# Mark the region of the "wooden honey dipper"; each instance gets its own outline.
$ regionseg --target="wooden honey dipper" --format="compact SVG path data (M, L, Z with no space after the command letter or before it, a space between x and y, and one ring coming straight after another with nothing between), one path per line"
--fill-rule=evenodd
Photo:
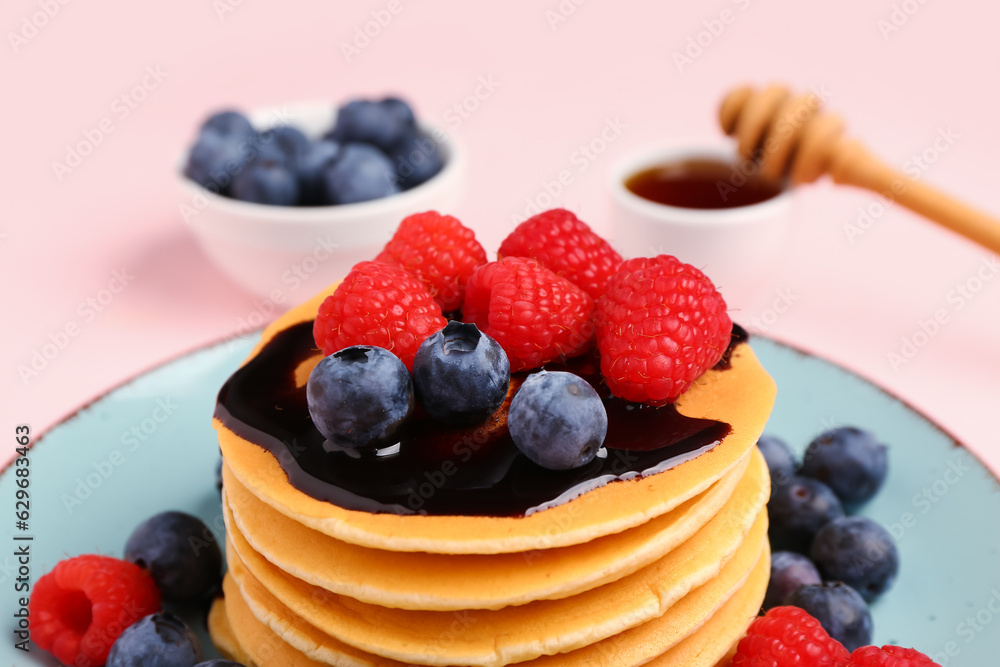
M858 141L844 137L844 122L836 114L820 113L820 100L813 94L794 95L784 86L772 85L759 91L748 85L735 89L726 96L719 110L719 120L724 133L737 137L739 154L744 159L757 161L762 176L777 180L787 174L793 183L811 183L827 172L835 183L852 185L874 191L995 252L1000 255L1000 221L902 173L879 160Z

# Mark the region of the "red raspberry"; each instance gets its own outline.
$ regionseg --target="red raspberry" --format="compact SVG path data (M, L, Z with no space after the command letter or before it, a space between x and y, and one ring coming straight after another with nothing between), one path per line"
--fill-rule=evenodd
M31 637L38 646L51 653L64 664L79 667L91 667L104 664L112 645L125 629L141 618L160 610L161 596L150 574L135 564L115 558L97 555L83 555L62 561L35 583L30 599Z
M336 289L321 305L314 323L313 331L316 344L327 355L353 345L367 345L381 347L392 351L411 371L414 357L419 346L427 337L447 324L439 307L422 282L400 267L366 260L357 264Z
M376 261L388 263L402 267L424 282L444 312L455 311L462 307L467 279L477 267L486 263L486 252L476 239L474 232L455 218L431 211L412 215L404 219L382 252L376 257Z
M509 257L482 266L473 273L466 288L464 315L465 321L475 323L481 331L497 340L508 355L512 371L536 368L548 361L579 355L590 347L593 331L592 318L594 301L585 291L531 259Z
M592 231L590 227L566 209L553 209L534 216L520 224L502 243L498 252L500 257L532 257L557 274L565 277L595 299L602 295L608 278L617 271L622 262L622 257L603 239Z
M829 636L817 620L802 609L789 606L780 606L771 609L765 616L755 619L750 626L745 637L740 640L731 667L851 667L849 652L838 642Z
M853 667L942 667L927 656L911 648L904 648L895 646L885 645L880 648L875 646L869 646L858 648L851 654L850 663Z
M667 254L652 258L638 258L626 261L608 282L606 292L598 301L595 316L602 374L613 394L627 400L661 406L674 401L699 377L718 362L730 342L732 325L725 302L712 283L701 271Z

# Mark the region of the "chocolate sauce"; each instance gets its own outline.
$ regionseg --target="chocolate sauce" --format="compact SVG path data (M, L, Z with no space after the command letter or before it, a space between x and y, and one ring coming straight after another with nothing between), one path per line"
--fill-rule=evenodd
M748 176L735 164L717 160L694 159L658 165L639 172L629 177L625 182L626 188L641 197L662 204L678 207L700 209L716 209L731 208L756 204L777 196L784 189L781 183L766 179L755 173Z
M520 516L567 501L591 489L616 480L628 480L666 470L709 451L731 431L727 423L681 416L671 404L658 409L613 398L601 379L598 359L594 354L547 366L551 370L569 370L588 380L604 400L610 423L602 452L587 466L568 471L551 471L538 466L521 454L511 439L506 424L508 403L527 374L514 374L506 403L484 423L473 427L451 427L432 421L418 409L400 438L400 445L375 451L324 451L324 437L315 429L308 412L304 387L295 387L294 368L320 354L314 345L311 322L304 322L279 333L225 383L219 394L216 415L233 433L274 453L292 485L312 497L349 509L377 513L451 515Z

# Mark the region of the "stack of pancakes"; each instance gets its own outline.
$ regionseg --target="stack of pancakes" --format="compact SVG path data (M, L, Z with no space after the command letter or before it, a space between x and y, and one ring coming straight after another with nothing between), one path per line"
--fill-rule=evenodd
M711 450L663 472L598 487L560 505L518 517L377 514L347 510L294 489L274 455L216 422L224 459L223 509L227 528L225 595L213 605L209 626L214 642L225 655L248 665L271 666L542 665L610 667L638 665L710 666L724 660L759 610L769 577L766 504L769 493L768 469L754 446L774 405L775 386L746 343L734 348L729 369L708 371L676 404L680 414L728 422L732 431ZM324 295L291 311L266 330L253 358L277 332L313 318ZM294 372L300 384L305 383L317 358Z

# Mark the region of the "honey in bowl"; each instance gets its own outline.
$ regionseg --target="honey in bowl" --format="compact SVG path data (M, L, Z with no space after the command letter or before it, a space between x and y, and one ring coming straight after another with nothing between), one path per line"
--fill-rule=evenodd
M763 177L756 173L748 175L735 163L712 159L689 159L652 166L636 173L626 179L625 185L628 190L642 198L662 204L676 207L696 209L720 209L747 206L763 202L773 198L783 191L783 184Z

